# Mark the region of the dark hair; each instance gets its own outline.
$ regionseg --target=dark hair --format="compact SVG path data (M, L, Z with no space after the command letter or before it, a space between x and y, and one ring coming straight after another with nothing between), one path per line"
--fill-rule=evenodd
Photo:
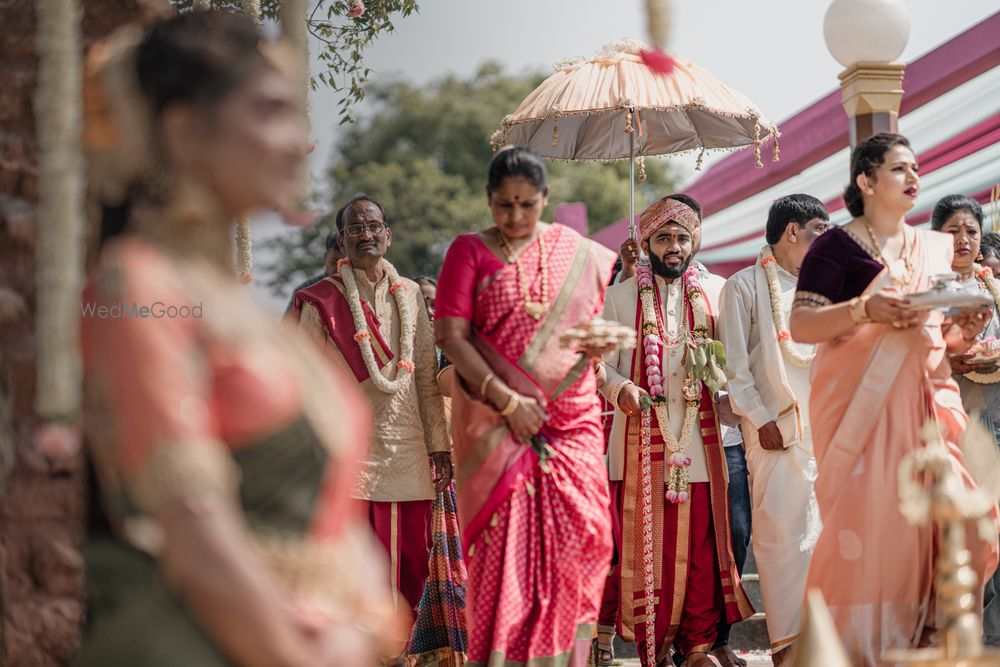
M414 282L420 286L428 285L436 288L438 284L436 279L429 276L420 276L416 278L415 277Z
M980 251L984 258L993 257L1000 258L1000 235L996 232L988 232L982 235L980 247Z
M175 103L195 105L203 111L210 112L225 98L257 73L274 67L261 50L261 36L255 23L245 16L228 12L186 12L152 26L135 49L135 76L139 92L154 120L158 119L166 108ZM122 201L102 202L100 245L127 231L132 201L136 199L158 199L157 188L151 187L145 175L138 175L133 183L128 184Z
M703 217L702 208L698 201L686 194L680 193L668 195L668 198L677 200L685 204L695 212L700 222Z
M362 202L369 202L378 208L386 225L388 225L388 219L382 206L380 203L365 193L357 193L339 209L336 216L336 225L338 232L342 232L344 227L345 222L344 218L346 213L357 203Z
M152 27L136 49L136 71L139 87L155 118L173 103L189 103L209 110L254 75L273 66L261 49L262 38L255 23L249 17L229 12L208 11L179 14Z
M811 220L819 218L825 221L829 221L829 213L821 201L815 197L805 194L792 194L780 198L774 201L769 210L766 226L766 242L771 245L778 243L789 223L794 222L800 227L804 227Z
M523 178L544 194L548 194L547 170L540 156L529 148L518 146L514 146L500 151L494 156L489 165L487 183L487 194L490 195L500 187L507 178Z
M337 247L339 232L336 230L332 230L334 231L329 232L325 238L325 250L328 251Z
M874 179L877 167L884 163L885 155L893 146L903 146L913 151L907 138L899 134L887 133L879 133L859 143L852 151L850 162L850 181L845 190L843 196L847 208L852 216L859 217L864 215L864 204L861 190L857 183L857 177L862 174Z
M946 222L954 215L962 211L968 211L976 219L982 231L983 213L981 205L973 198L958 194L951 194L942 198L936 203L931 216L931 228L937 231L941 230Z

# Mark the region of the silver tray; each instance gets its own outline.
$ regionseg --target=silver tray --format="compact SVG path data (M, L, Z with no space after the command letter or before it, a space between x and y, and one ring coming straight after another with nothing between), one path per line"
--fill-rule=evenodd
M992 308L993 300L990 295L982 292L962 291L957 292L946 289L932 289L927 291L908 295L906 297L912 307L921 310L940 310L954 312L984 308Z

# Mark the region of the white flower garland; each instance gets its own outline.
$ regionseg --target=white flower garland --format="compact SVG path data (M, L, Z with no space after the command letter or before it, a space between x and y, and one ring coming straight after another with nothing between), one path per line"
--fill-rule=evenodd
M991 295L998 310L995 312L1000 312L1000 281L997 281L990 269L974 263L973 267L976 277L980 284L986 288ZM974 371L964 374L964 377L977 384L994 384L1000 382L1000 367L992 373L982 373Z
M781 348L796 367L803 368L809 368L816 355L815 351L807 355L802 355L796 347L791 338L780 299L781 291L777 273L777 262L769 245L765 245L761 250L761 262L766 276L771 306L773 322L777 332L777 339Z
M354 338L360 349L366 368L376 387L381 391L388 394L394 394L407 385L415 369L413 355L416 321L405 293L405 286L394 267L388 262L383 262L390 284L389 290L395 298L401 322L400 333L400 359L397 363L397 377L391 381L386 378L378 367L372 347L371 336L363 311L356 281L349 261L341 260L338 264L338 272L344 283L348 303L351 311L356 332Z
M691 458L685 453L692 439L700 408L701 382L688 373L685 382L684 394L686 403L685 413L679 438L674 438L670 424L668 408L663 386L661 355L664 333L655 299L655 289L651 271L644 266L638 273L639 291L643 318L642 325L643 341L647 371L647 387L667 451L668 476L666 497L670 502L683 503L689 499L688 468L691 464ZM694 280L694 271L689 271L683 278L682 286L692 309L696 333L708 334L708 316L698 284ZM687 319L682 308L682 330L686 333ZM681 336L685 343L689 343L689 336Z

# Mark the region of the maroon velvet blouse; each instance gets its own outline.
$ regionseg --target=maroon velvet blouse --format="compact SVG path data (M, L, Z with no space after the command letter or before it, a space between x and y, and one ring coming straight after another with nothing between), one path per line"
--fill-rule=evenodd
M873 257L865 247L849 233L838 227L834 227L823 234L813 242L802 264L798 278L795 305L804 305L818 307L846 301L861 295L871 282L884 268L882 263Z

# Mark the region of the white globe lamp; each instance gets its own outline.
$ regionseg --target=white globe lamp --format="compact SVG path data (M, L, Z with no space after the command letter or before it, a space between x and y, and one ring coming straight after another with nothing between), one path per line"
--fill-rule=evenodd
M839 63L846 68L861 62L872 63L888 63L897 60L902 54L908 42L911 24L909 11L904 0L834 0L829 6L824 19L824 36L828 50Z

